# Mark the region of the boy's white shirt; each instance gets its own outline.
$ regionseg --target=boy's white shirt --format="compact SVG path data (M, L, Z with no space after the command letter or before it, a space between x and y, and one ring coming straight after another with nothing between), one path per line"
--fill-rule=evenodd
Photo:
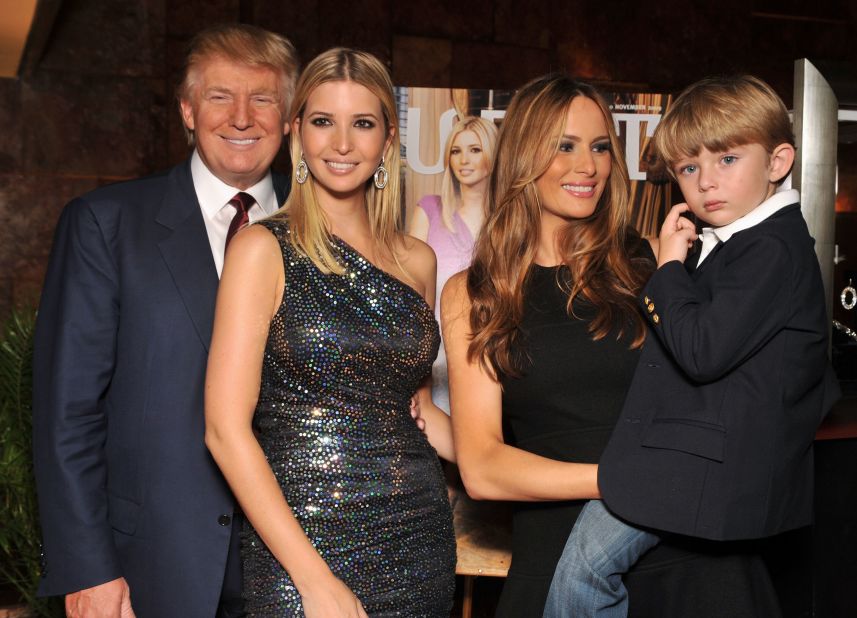
M777 192L750 212L729 224L719 227L702 227L702 243L697 268L720 241L725 243L736 233L750 228L762 222L783 208L792 204L799 203L800 198L798 190L792 189L786 189Z

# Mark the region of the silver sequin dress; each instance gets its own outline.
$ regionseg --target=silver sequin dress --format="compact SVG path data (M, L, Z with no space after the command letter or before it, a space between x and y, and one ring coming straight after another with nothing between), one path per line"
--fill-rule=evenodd
M435 452L409 415L409 399L430 370L439 345L438 327L432 311L416 291L373 265L346 243L336 239L345 275L323 274L306 258L296 253L288 241L288 224L281 219L262 222L276 236L282 248L285 272L285 290L282 304L273 318L264 356L260 396L254 419L259 440L289 504L309 538L334 573L349 586L372 617L449 617L454 589L455 543L445 481ZM300 597L288 575L247 523L241 541L248 616L303 616Z

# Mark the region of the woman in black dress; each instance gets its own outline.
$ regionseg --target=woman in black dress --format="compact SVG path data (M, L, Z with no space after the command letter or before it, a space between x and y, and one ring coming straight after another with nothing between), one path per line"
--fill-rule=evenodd
M452 419L458 463L467 492L475 498L519 501L513 527L513 560L498 609L498 616L541 616L556 562L585 499L599 498L596 464L620 412L646 334L635 304L636 294L655 266L653 248L629 227L629 180L607 105L593 88L563 76L547 76L530 82L515 95L502 125L489 192L489 215L469 270L452 278L443 293L442 315L449 362ZM777 601L761 559L751 554L730 553L735 548L677 539L650 552L627 577L631 617L778 616Z

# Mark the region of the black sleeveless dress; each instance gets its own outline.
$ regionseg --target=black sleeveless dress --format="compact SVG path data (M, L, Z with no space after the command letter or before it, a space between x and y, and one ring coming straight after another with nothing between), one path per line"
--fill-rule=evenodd
M578 301L573 308L578 319L569 318L566 309L567 294L561 290L558 282L569 277L567 268L533 266L525 290L525 313L522 328L524 336L516 353L528 359L523 377L503 379L503 417L506 442L530 452L561 461L597 463L619 416L640 352L628 348L633 336L617 339L617 332L593 342L585 321L592 309ZM772 618L780 615L776 595L761 559L755 554L742 553L746 548L704 542L693 539L670 539L646 555L624 579L629 590L630 618ZM505 618L541 617L553 573L568 536L584 501L539 503L517 503L513 521L513 550L511 567L499 603L497 616ZM647 242L643 242L636 253L654 260Z
M417 291L371 264L350 246L335 239L345 275L322 274L308 258L296 254L288 240L288 223L280 219L261 222L278 238L283 254L286 282L283 300L272 321L264 357L260 396L254 418L259 441L290 506L307 535L336 576L346 582L372 617L449 617L454 589L455 543L447 491L437 454L409 415L409 399L430 370L438 348L440 334L432 311ZM248 524L242 537L246 607L249 616L303 616L300 597L287 573Z

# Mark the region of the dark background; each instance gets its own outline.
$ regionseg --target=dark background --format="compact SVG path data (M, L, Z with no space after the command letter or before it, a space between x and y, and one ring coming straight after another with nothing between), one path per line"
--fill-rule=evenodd
M707 74L742 71L751 72L770 82L791 107L794 59L809 57L830 80L842 102L857 105L857 3L849 0L816 0L812 2L757 0L625 2L486 0L355 0L347 3L339 0L40 0L18 78L0 80L0 317L12 307L36 303L59 210L70 198L106 182L147 174L170 166L188 155L173 94L186 42L198 29L216 22L241 21L283 33L294 42L304 63L328 47L344 44L369 50L387 62L397 85L482 88L514 88L545 71L562 69L614 91L674 92ZM844 136L840 150L840 186L850 187L851 197L841 199L841 207L857 211L857 149ZM857 265L857 246L845 253Z

